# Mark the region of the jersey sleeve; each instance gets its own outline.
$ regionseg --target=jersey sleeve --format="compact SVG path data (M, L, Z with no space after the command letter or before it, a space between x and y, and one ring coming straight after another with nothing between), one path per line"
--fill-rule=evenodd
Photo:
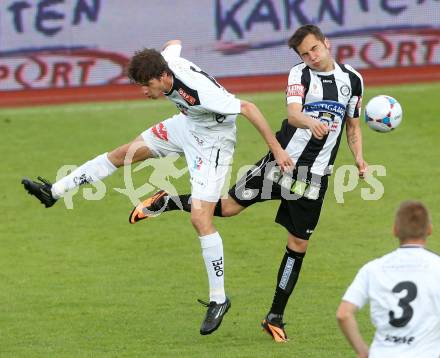
M302 81L302 72L303 66L297 65L291 69L288 79L288 84L286 90L286 100L287 104L296 103L303 104L303 100L305 95L306 89Z
M363 80L362 76L349 65L344 65L354 74L353 78L354 78L352 85L352 95L348 103L346 112L348 117L354 118L358 118L360 116L361 112L363 92Z
M180 44L170 44L172 45L168 45L161 53L162 55L168 63L171 59L172 59L180 57L180 54L182 49L182 45Z
M345 293L342 299L351 303L355 305L360 309L367 303L369 298L368 293L368 287L369 283L368 276L368 264L360 269L355 278Z

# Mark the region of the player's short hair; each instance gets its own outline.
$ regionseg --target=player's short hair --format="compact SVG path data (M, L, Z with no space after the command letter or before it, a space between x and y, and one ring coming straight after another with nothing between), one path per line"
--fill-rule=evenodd
M312 34L320 41L324 42L325 38L325 36L322 32L318 26L311 24L307 24L298 28L293 35L289 38L288 42L288 46L294 50L298 53L297 49L307 35Z
M431 222L429 211L423 203L411 200L409 201L402 202L396 213L395 220L395 226L397 230L397 235L400 240L415 239L425 239L429 233Z
M135 52L128 65L127 70L127 75L130 80L135 83L143 85L147 85L151 79L158 79L165 73L171 74L172 73L167 64L161 53L154 49L146 48Z

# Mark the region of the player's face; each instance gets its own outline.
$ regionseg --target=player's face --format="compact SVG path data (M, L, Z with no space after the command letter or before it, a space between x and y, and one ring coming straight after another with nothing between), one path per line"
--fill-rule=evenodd
M318 40L314 34L308 34L301 43L296 49L304 63L312 69L321 72L327 72L333 70L334 66L332 57L330 51L330 45L328 40L326 39L323 41Z
M165 78L167 76L163 75L159 79L155 78L150 80L145 86L145 84L141 86L142 90L142 93L147 97L151 99L155 99L159 98L162 94L169 91Z

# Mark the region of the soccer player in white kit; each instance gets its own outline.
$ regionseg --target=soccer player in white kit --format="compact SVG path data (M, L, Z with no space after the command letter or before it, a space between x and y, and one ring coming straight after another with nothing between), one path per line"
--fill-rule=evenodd
M346 292L337 311L337 318L341 329L359 357L382 358L440 358L440 256L425 249L426 241L432 230L429 213L422 203L415 201L408 201L401 204L395 217L394 234L399 239L400 247L396 250L363 266ZM368 302L370 303L370 313L372 322L376 329L374 339L369 350L359 331L355 317L355 312Z
M263 115L253 103L241 100L229 93L210 76L194 64L180 56L182 46L179 40L173 40L166 43L162 52L151 49L146 49L136 52L128 65L128 77L134 82L140 85L145 96L152 99L156 99L163 95L176 104L181 113L173 116L146 130L131 142L121 146L110 152L102 154L85 163L53 185L40 177L42 184L26 178L21 181L27 191L38 198L46 207L50 207L64 194L80 185L100 180L112 174L118 167L155 157L162 157L175 153L184 153L188 165L191 181L191 193L193 200L191 219L199 237L208 276L210 303L204 303L208 308L206 316L200 329L202 335L210 334L217 329L230 306L230 302L225 294L224 283L224 260L222 239L213 224L212 219L215 206L219 199L226 175L232 161L236 137L235 121L238 114L244 115L258 130L275 156L278 165L285 171L293 170L293 162L277 141ZM134 211L130 219L135 222L142 213ZM130 157L126 154L130 152L135 153Z

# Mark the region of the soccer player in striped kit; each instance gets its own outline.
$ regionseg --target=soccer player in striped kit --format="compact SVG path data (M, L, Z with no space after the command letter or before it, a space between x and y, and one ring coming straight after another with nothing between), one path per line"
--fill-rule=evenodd
M316 25L304 25L296 30L287 44L304 60L292 68L289 75L286 96L288 116L277 133L277 139L296 165L293 175L285 174L277 167L271 151L264 157L230 189L228 198L223 199L217 204L214 215L226 217L236 215L246 208L258 202L269 200L282 200L275 221L287 229L287 243L286 250L280 264L272 306L262 323L264 330L271 335L276 342L287 342L283 318L285 308L297 282L310 237L318 222L328 182L336 156L343 131L345 125L349 148L352 152L361 179L367 171L367 164L363 158L361 133L359 117L363 92L363 83L361 75L348 65L337 63L331 55L329 41ZM189 195L171 197L161 191L134 209L137 214L137 221L152 215L148 214L158 210L181 210L190 211Z

